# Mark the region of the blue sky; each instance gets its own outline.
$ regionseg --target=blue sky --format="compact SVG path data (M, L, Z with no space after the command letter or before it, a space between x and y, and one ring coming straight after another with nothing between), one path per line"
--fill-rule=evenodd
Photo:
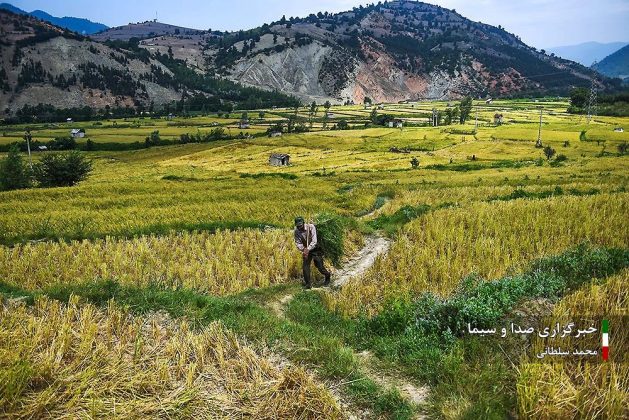
M159 21L193 28L229 30L247 29L278 19L282 16L303 16L320 11L339 12L371 1L349 0L259 0L109 0L105 1L75 0L3 0L28 11L40 9L57 16L70 16L83 17L112 26L155 18L156 11ZM436 0L429 2L451 9L455 9L465 17L497 26L502 25L505 29L522 37L523 41L539 48L574 44L590 41L608 42L619 41L629 41L629 0L602 0L598 1L574 0Z

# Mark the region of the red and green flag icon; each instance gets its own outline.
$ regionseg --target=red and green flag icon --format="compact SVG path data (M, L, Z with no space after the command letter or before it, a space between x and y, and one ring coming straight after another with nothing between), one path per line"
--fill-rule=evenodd
M609 335L608 331L609 325L609 321L607 320L602 320L602 354L603 360L607 361L609 356Z

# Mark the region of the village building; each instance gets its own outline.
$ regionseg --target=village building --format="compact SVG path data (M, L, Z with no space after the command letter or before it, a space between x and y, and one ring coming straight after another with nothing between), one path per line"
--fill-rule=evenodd
M72 129L70 133L72 138L84 138L85 136L85 131L82 129Z
M290 165L290 155L286 154L274 153L269 157L269 164L272 166L286 166Z
M493 101L493 99L491 98L489 98L485 100L486 104L491 104Z
M391 128L403 128L403 121L399 119L393 119L388 122L388 127Z
M278 131L274 131L269 134L269 137L282 137L282 132Z
M248 120L244 119L240 121L238 126L240 130L241 129L246 129L250 128L250 125Z

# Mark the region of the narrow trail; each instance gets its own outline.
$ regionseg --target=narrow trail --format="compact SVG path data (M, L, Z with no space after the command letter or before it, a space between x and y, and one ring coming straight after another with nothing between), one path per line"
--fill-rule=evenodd
M415 406L420 407L426 402L429 392L429 388L424 386L418 386L391 369L379 368L377 358L368 351L358 352L352 350L360 364L360 370L367 377L385 389L397 389L401 396ZM364 247L347 261L342 268L336 271L333 276L332 287L336 289L343 287L349 280L359 277L372 267L378 257L387 253L391 244L391 240L380 235L376 234L366 237ZM327 382L328 387L350 420L355 420L372 417L371 413L362 410L347 401L340 390L341 386L332 382ZM267 307L279 318L286 319L285 310L295 295L296 291L292 291L278 296L273 301L269 302ZM422 414L418 412L414 418L419 419L427 418Z
M338 270L333 274L331 287L339 289L351 279L363 275L367 270L373 266L378 256L382 255L387 253L391 244L389 239L379 235L371 235L366 238L364 247L347 261L342 268ZM294 297L295 292L289 292L268 303L267 307L277 316L281 319L285 317L284 311L287 306Z
M368 269L372 267L378 256L387 253L392 242L385 237L373 235L366 238L364 247L344 265L341 269L337 271L333 277L333 286L340 288L352 278L357 277L365 273Z
M378 363L373 361L375 358L370 351L364 351L359 353L355 353L360 362L361 368L364 374L376 383L385 388L389 389L393 388L398 390L401 396L417 407L422 406L427 400L429 393L429 388L425 386L418 386L403 376L394 371L381 369L377 367ZM420 413L416 413L415 419L424 419L427 417Z

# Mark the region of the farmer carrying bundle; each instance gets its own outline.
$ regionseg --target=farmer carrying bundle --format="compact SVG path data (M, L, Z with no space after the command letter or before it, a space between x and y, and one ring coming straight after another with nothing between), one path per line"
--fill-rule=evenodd
M302 253L303 259L303 265L304 287L309 290L312 287L311 282L310 270L311 262L314 260L315 265L321 274L325 276L324 286L328 286L330 283L331 273L325 268L323 260L323 250L318 241L316 228L314 224L305 223L303 216L295 218L295 227L294 236L296 247Z

